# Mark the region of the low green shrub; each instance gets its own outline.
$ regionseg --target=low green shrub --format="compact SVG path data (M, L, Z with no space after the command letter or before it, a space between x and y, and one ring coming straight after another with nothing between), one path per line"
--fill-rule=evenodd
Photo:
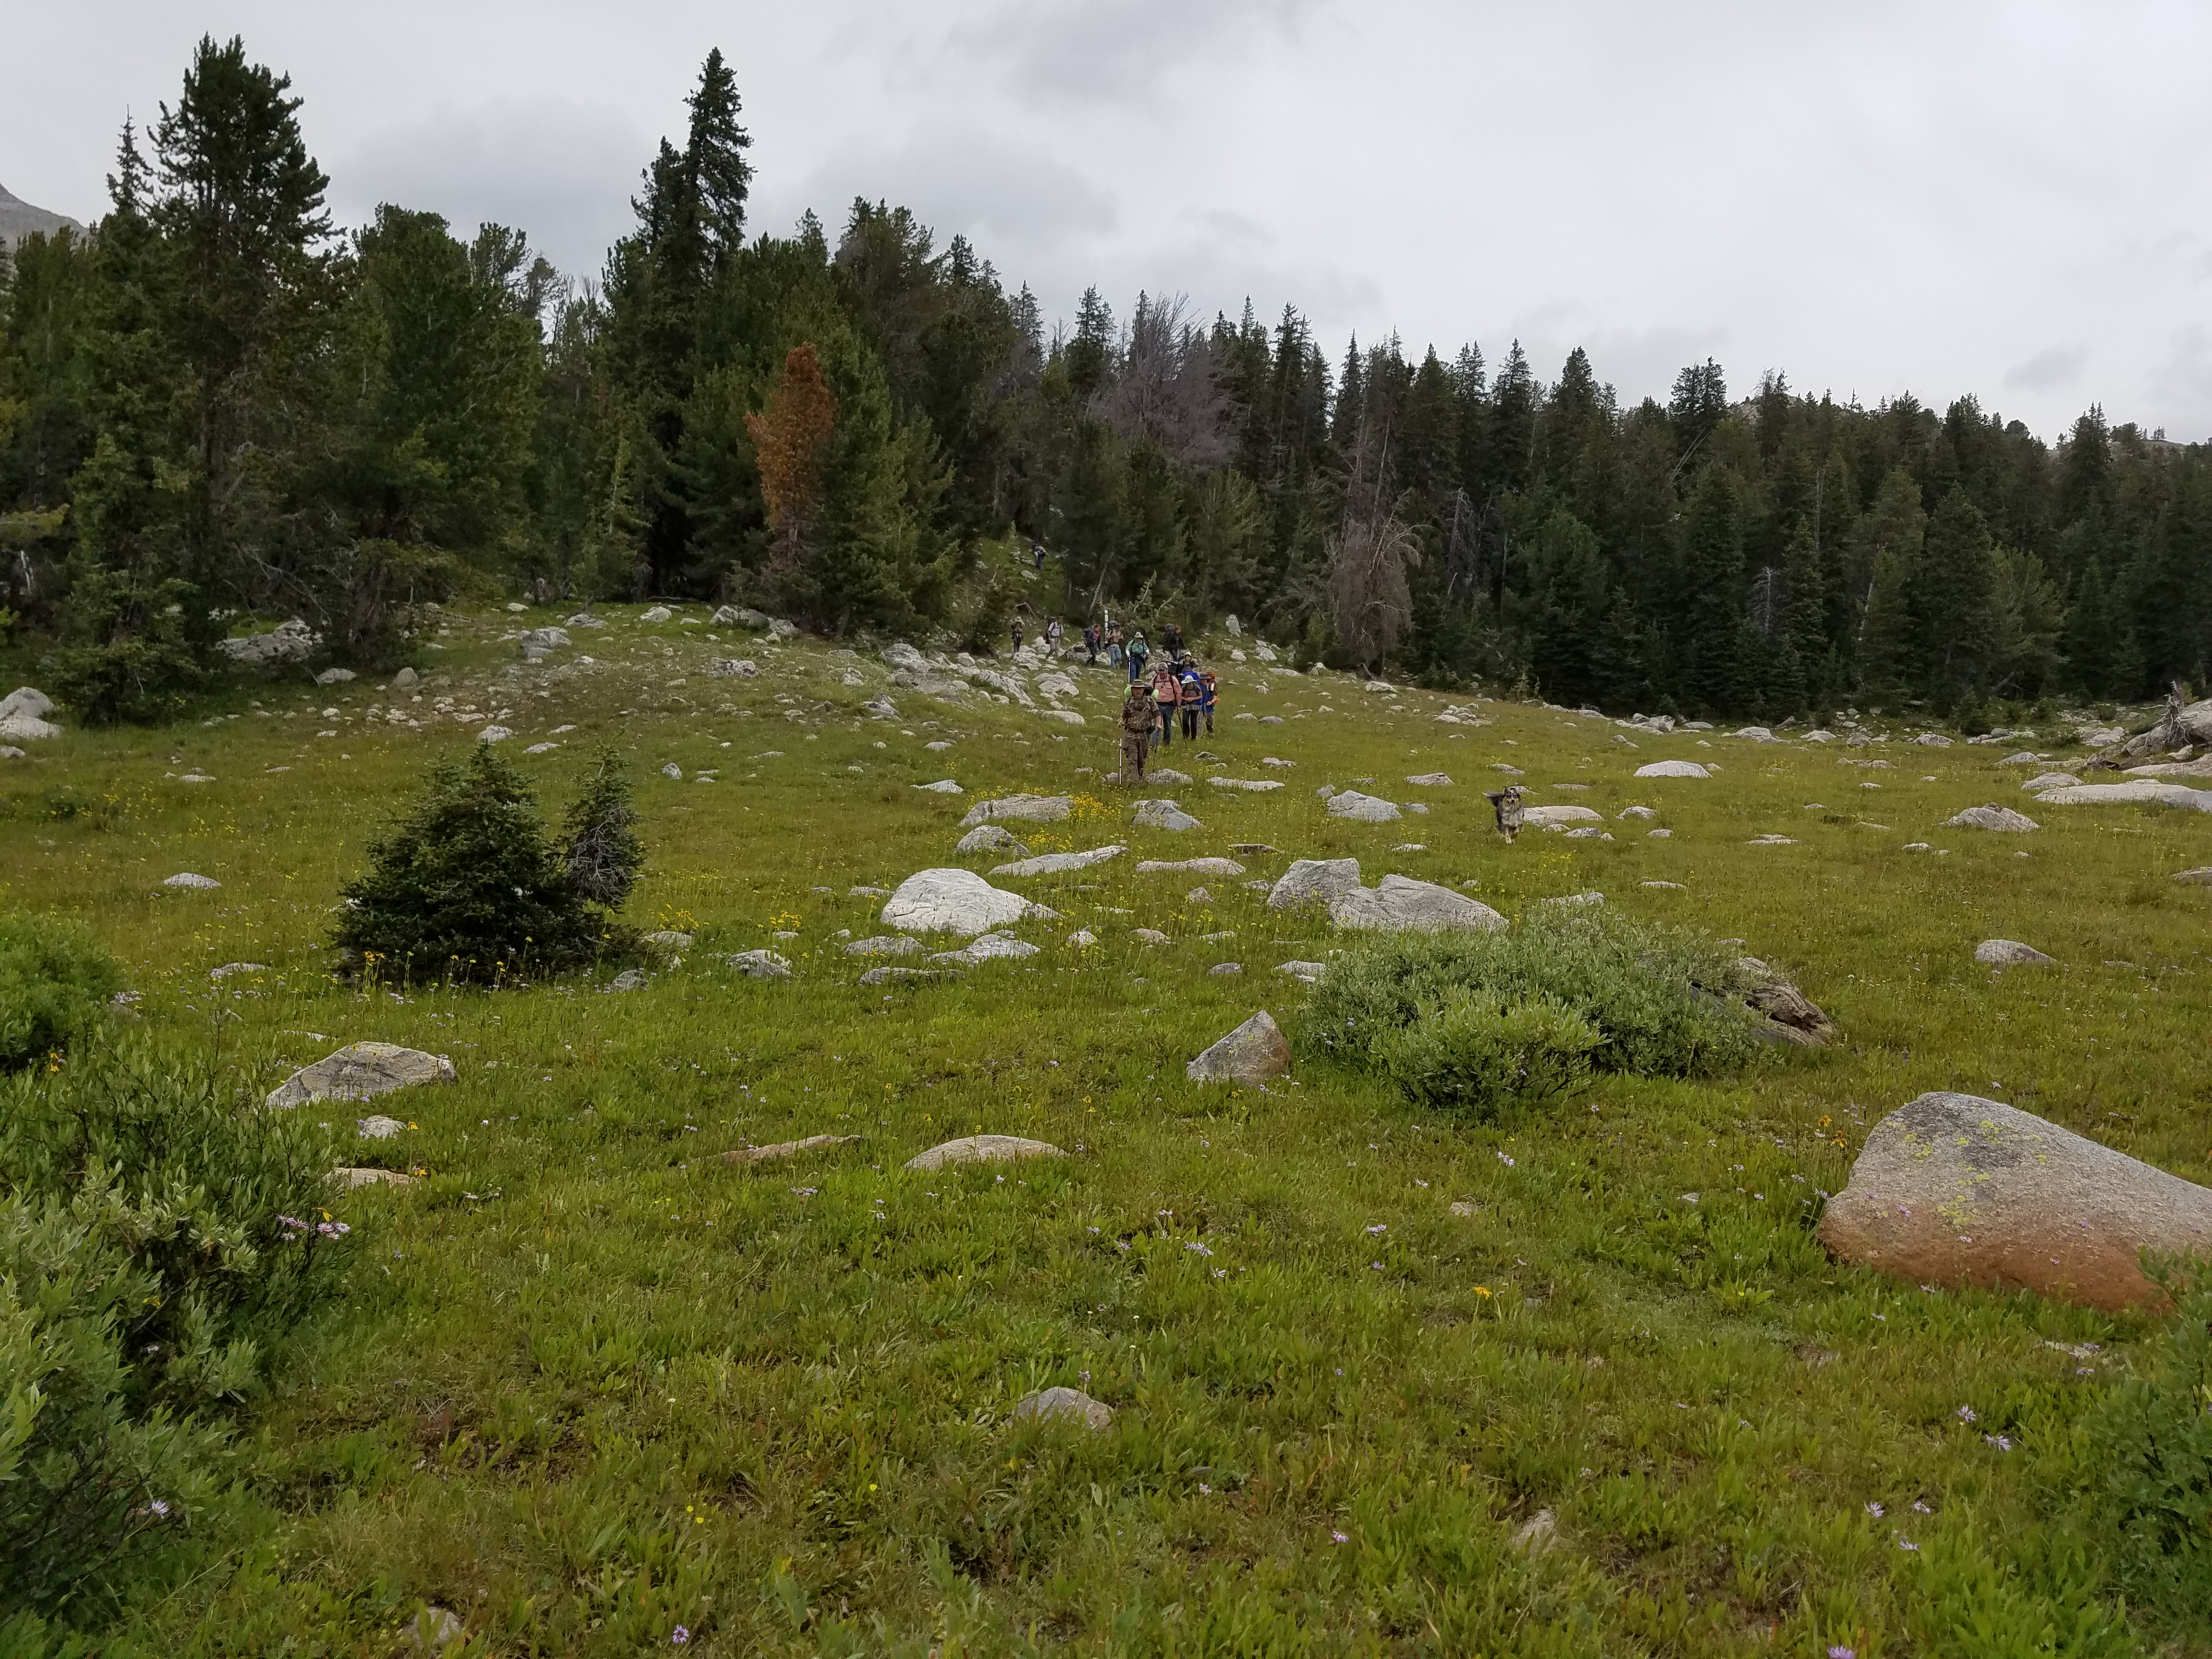
M2116 1384L2086 1422L2094 1466L2101 1470L2101 1489L2094 1497L2114 1547L2121 1583L2138 1601L2201 1632L2212 1626L2212 1273L2203 1261L2160 1264L2154 1272L2176 1304L2175 1316L2147 1347L2147 1368Z
M549 836L527 783L490 745L479 744L466 762L435 768L421 794L370 853L370 871L343 890L345 907L332 935L347 970L378 978L496 983L527 972L561 969L629 948L632 935L608 914L625 899L642 863L626 784L612 758L603 757L558 845Z
M1503 1004L1495 997L1475 993L1450 998L1408 1024L1384 1032L1374 1045L1376 1061L1409 1097L1419 1103L1446 1109L1480 1103L1540 1100L1577 1085L1590 1071L1590 1054L1605 1041L1598 1029L1572 1009L1546 995Z
M121 1556L187 1523L216 1481L227 1412L256 1391L334 1285L345 1226L324 1211L329 1153L321 1132L298 1115L265 1112L217 1063L134 1042L92 1044L59 1066L37 1068L0 1085L0 1606L52 1607L106 1576Z
M1602 910L1552 907L1509 929L1492 933L1400 933L1380 937L1336 959L1321 981L1312 1002L1313 1033L1322 1049L1357 1068L1381 1072L1422 1104L1491 1117L1510 1104L1544 1099L1598 1072L1698 1078L1742 1065L1754 1051L1757 1018L1739 1000L1750 985L1735 956L1699 936Z
M122 984L119 968L88 930L53 918L0 917L0 1069L15 1069L66 1048L70 1039L88 1029Z

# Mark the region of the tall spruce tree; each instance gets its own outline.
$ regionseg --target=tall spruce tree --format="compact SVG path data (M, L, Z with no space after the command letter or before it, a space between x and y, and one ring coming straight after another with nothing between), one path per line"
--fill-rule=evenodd
M643 535L640 553L652 586L674 587L693 564L691 543L702 505L696 482L684 465L689 399L705 368L701 339L702 308L709 288L742 248L745 210L752 171L745 155L751 136L738 123L742 106L732 73L718 48L709 52L687 105L690 115L682 149L664 140L633 204L638 228L611 252L605 276L613 368L624 400Z

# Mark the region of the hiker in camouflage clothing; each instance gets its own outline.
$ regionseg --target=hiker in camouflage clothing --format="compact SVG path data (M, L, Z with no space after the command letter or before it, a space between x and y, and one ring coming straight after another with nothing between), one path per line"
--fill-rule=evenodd
M1133 682L1120 712L1121 763L1121 782L1143 782L1147 752L1157 721L1157 705L1150 683L1141 680Z
M1501 792L1486 792L1486 798L1494 807L1498 830L1510 845L1525 823L1525 811L1522 801L1522 791L1519 786L1510 786Z

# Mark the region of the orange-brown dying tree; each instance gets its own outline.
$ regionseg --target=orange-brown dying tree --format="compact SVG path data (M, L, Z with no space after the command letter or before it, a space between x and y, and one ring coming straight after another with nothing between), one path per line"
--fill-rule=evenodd
M819 456L835 426L837 400L823 380L812 343L794 346L787 354L763 414L745 416L746 428L753 441L770 527L789 552L802 546L820 495Z

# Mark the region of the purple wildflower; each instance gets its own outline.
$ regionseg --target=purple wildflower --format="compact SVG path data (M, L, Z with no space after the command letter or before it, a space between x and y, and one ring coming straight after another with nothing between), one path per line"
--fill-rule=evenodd
M687 1627L678 1624L673 1628L671 1639L673 1645L683 1645L687 1644L690 1638L690 1632Z

